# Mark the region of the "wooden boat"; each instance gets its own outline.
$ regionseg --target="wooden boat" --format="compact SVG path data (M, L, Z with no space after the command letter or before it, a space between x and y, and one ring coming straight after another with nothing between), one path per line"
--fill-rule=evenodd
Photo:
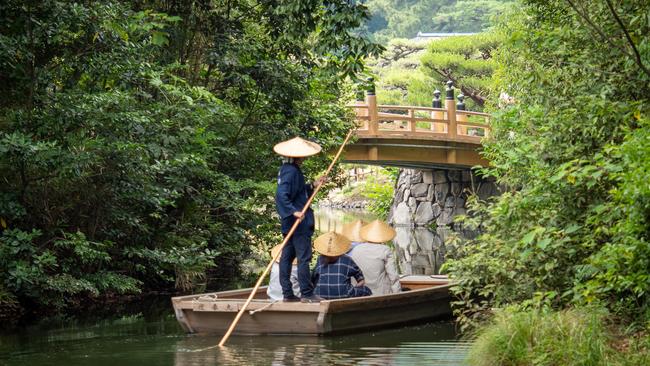
M451 315L449 287L449 279L444 276L422 276L405 276L400 280L402 287L410 290L394 294L332 300L326 300L315 304L274 302L266 296L266 287L260 287L235 329L234 334L248 335L275 334L307 335L312 336L353 332L376 328L403 325ZM207 333L224 334L252 289L238 290L174 297L172 301L176 317L183 329L190 333Z

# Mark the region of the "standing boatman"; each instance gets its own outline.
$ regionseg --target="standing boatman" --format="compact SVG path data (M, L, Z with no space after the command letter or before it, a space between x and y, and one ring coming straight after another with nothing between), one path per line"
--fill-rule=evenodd
M320 177L310 184L306 183L300 167L305 158L317 154L322 150L319 144L298 137L276 144L273 150L284 158L278 174L278 184L275 198L277 211L281 219L282 234L286 236L296 220L301 220L293 235L285 245L282 251L280 262L280 282L283 294L283 302L318 302L322 299L314 294L314 287L311 281L309 265L312 257L312 249L311 238L314 232L315 221L311 207L302 215L302 211L314 189L325 181L325 177ZM298 262L298 279L301 295L300 299L294 295L290 280L291 266L295 257Z

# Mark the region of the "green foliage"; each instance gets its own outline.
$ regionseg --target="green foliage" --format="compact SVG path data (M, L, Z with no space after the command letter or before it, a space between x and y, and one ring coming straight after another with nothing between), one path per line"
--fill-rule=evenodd
M510 308L498 312L494 320L479 332L470 352L468 363L479 366L496 365L645 365L650 359L648 349L638 349L616 350L612 344L614 338L605 324L603 312L595 309L581 308L567 311L555 312L546 310L536 311L523 311Z
M490 95L495 64L493 57L499 44L499 35L492 33L481 33L476 35L452 37L433 41L410 41L402 39L392 40L380 58L369 62L377 76L377 96L381 104L430 106L436 89L443 91L442 99L444 97L444 85L449 79L466 97L466 110L482 110L486 100Z
M274 216L273 191L279 161L271 149L274 143L298 135L316 140L327 150L339 144L352 122L339 96L346 93L344 77L354 78L363 70L363 56L380 52L381 47L354 32L368 16L365 6L351 2L293 1L270 2L240 1L197 3L193 1L157 2L100 1L78 2L55 1L25 2L11 0L0 5L0 189L0 283L23 304L63 306L82 297L171 288L187 291L205 286L224 287L239 275L239 264L253 246L277 239L279 222ZM309 174L322 170L328 158L321 156L306 166Z
M433 92L436 87L432 78L422 72L420 65L420 59L429 41L411 41L404 39L395 39L390 41L385 52L379 58L370 60L369 65L376 76L376 93L380 104L430 106Z
M497 109L493 115L491 139L485 141L484 155L492 163L485 173L496 177L509 191L491 202L475 202L472 209L475 216L465 220L467 224L484 230L482 236L451 251L445 270L460 284L453 290L460 300L454 306L466 326L490 316L491 309L514 303L527 307L546 305L558 308L574 305L600 303L624 320L644 324L649 313L650 279L647 271L650 255L648 215L650 204L648 153L648 103L650 76L644 69L650 62L650 25L643 15L648 5L641 1L626 1L609 8L608 3L589 1L574 9L570 3L561 1L526 1L523 8L510 15L497 31L504 39L497 56L496 90L511 97L493 104ZM635 49L640 53L641 64L634 55Z
M431 42L426 52L422 57L422 73L430 77L434 85L441 85L450 80L454 82L455 87L460 89L469 102L466 108L470 110L481 110L489 96L495 64L492 57L500 43L499 36L495 33L481 33L476 35L452 37L438 41Z
M373 18L366 24L366 28L376 40L385 43L395 38L411 38L416 36L418 32L433 32L448 33L465 32L474 33L484 31L492 25L496 16L502 13L505 9L514 3L510 0L411 0L407 1L387 0L370 0L367 5Z
M459 0L448 6L444 7L438 12L433 15L432 21L435 31L446 32L459 32L476 33L484 31L493 25L496 18L514 4L513 1L477 0Z
M606 150L608 157L600 158L595 166L587 164L573 175L589 175L593 180L604 174L609 175L614 183L614 187L610 190L611 200L593 208L593 215L589 218L591 227L598 228L611 237L600 249L589 257L585 266L579 269L579 280L576 284L575 298L580 301L591 302L604 299L612 303L618 313L628 313L633 309L648 309L647 297L650 290L650 275L647 270L650 266L650 252L648 239L650 232L650 188L647 183L650 172L650 141L647 130L650 126L650 119L638 119L638 128L628 131L622 144L608 146Z
M369 201L368 210L382 220L386 220L388 216L391 207L394 194L394 187L396 180L396 176L392 172L388 173L381 171L379 178L372 176L368 177L364 185L362 193Z

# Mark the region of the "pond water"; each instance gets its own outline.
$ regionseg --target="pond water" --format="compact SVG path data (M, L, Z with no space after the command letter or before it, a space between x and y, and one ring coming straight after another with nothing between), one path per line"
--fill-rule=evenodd
M37 366L42 365L174 365L179 366L202 365L376 365L461 365L466 352L468 344L455 340L454 325L450 322L438 322L397 329L345 336L323 338L319 337L260 336L254 337L232 336L224 349L213 347L219 342L219 337L185 335L171 313L155 318L140 314L113 319L91 322L65 321L55 324L33 326L11 335L0 335L0 364L5 365Z
M167 296L144 300L121 309L119 315L99 315L94 318L57 319L10 331L0 328L0 365L36 366L41 365L174 365L178 366L201 365L441 365L462 365L469 346L467 342L459 340L454 323L449 320L359 334L330 337L250 336L232 336L224 348L213 347L220 341L218 336L186 335L174 319L170 300ZM428 235L411 228L397 229L402 238L397 238L393 247L402 273L436 274L444 255L444 247L439 243L424 243L430 238L435 241L435 235ZM372 221L373 216L362 212L320 209L317 213L316 223L320 231L336 230L344 223L359 218Z

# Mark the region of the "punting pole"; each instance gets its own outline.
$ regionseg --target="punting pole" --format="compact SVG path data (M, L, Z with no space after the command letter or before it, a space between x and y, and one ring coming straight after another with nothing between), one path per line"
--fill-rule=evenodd
M293 225L281 244L281 249L271 260L262 274L257 281L249 296L243 306L238 312L231 325L218 344L219 348L223 346L235 328L238 322L255 295L262 282L271 269L272 265L281 254L282 250L297 228L301 220L300 219L295 221ZM346 137L328 168L324 176L328 176L333 167L339 158L345 146L349 140L354 130L352 128L348 133ZM303 216L309 208L314 198L319 191L322 185L316 187L303 208L301 212Z

